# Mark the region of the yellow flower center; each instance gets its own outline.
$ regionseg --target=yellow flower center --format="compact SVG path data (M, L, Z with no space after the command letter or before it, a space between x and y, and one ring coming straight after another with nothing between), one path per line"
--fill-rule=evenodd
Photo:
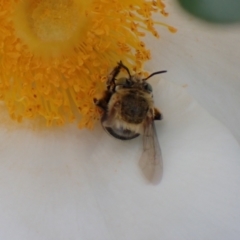
M75 5L73 1L65 0L55 1L57 0L48 1L50 0L42 0L35 5L31 10L32 21L31 24L32 29L36 36L43 41L65 41L70 39L76 31L80 24L78 20L79 12Z
M162 0L25 0L0 0L0 101L6 102L11 118L20 122L25 118L35 118L40 116L46 120L47 125L57 124L61 125L67 122L71 122L77 119L80 127L92 128L95 122L100 116L99 109L93 104L93 98L100 96L105 88L105 81L110 70L121 60L131 69L132 73L140 71L144 62L149 60L151 56L142 39L148 31L156 37L160 37L154 26L158 24L168 27L173 33L175 29L161 22L153 21L153 14L159 13L163 16L167 16Z
M80 37L87 29L86 22L87 20L85 11L92 1L87 1L89 2L74 0L32 0L28 0L24 1L20 1L16 4L15 11L13 15L13 21L18 37L23 40L28 47L35 54L39 56L51 57L69 53L71 53L71 51L78 42Z

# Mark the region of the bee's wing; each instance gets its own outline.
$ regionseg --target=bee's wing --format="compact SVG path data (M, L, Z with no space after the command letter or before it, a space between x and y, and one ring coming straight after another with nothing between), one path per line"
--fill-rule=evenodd
M162 177L163 170L163 166L162 157L161 151L157 136L155 125L153 120L152 120L145 126L143 136L143 152L139 162L139 164L145 177L152 183L155 184L159 183Z

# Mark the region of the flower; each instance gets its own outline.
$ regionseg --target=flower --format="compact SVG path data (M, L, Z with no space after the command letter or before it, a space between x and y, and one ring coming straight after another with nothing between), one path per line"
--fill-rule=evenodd
M13 132L0 124L0 175L1 179L0 204L1 239L31 240L36 239L113 239L121 240L158 239L162 240L171 239L183 240L190 239L238 239L240 218L240 168L239 164L240 148L233 135L240 141L240 115L239 108L240 102L239 63L239 27L227 29L199 23L199 21L184 14L177 5L177 1L170 1L169 12L175 12L171 20L178 25L180 34L166 36L169 40L164 49L161 44L156 44L154 60L149 65L149 72L155 71L162 60L165 68L170 72L154 83L154 104L163 112L164 120L156 122L156 129L163 156L163 178L158 186L151 186L145 182L138 164L142 149L141 138L129 142L114 140L102 131L76 131L76 124L69 124L65 128L49 129L41 133L22 128L18 131L18 125L14 123Z
M94 105L92 99L103 91L107 73L120 60L138 72L141 68L143 63L150 59L150 53L141 39L148 31L156 37L160 37L154 27L155 22L152 17L154 12L160 12L163 16L167 15L164 4L159 0L150 2L142 0L94 0L90 1L70 0L0 0L0 94L0 99L5 102L11 118L21 122L23 118L34 118L41 117L46 120L48 126L55 124L59 125L79 119L79 127L93 128L95 120L99 118L99 111ZM176 31L172 27L162 24L168 27L170 31Z

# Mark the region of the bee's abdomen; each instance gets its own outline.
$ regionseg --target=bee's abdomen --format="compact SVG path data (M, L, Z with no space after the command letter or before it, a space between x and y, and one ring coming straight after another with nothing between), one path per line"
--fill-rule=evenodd
M140 95L132 94L127 94L122 98L121 107L121 116L123 120L129 123L139 124L140 123L144 120L147 114L149 107L148 103L146 99Z

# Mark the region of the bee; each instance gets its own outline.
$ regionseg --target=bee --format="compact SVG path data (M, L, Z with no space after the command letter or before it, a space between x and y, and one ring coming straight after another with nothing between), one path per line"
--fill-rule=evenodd
M113 137L122 140L128 140L133 139L141 135L143 136L143 151L139 163L141 169L147 180L155 184L159 182L162 177L163 167L161 151L157 136L154 120L162 120L162 113L154 106L152 88L150 84L146 80L157 74L165 73L167 71L162 71L154 72L146 78L143 78L137 74L131 75L129 69L120 61L116 67L111 71L107 78L106 89L101 99L93 99L96 106L100 108L102 111L101 123L104 130ZM128 77L123 77L117 78L123 68L128 74Z

